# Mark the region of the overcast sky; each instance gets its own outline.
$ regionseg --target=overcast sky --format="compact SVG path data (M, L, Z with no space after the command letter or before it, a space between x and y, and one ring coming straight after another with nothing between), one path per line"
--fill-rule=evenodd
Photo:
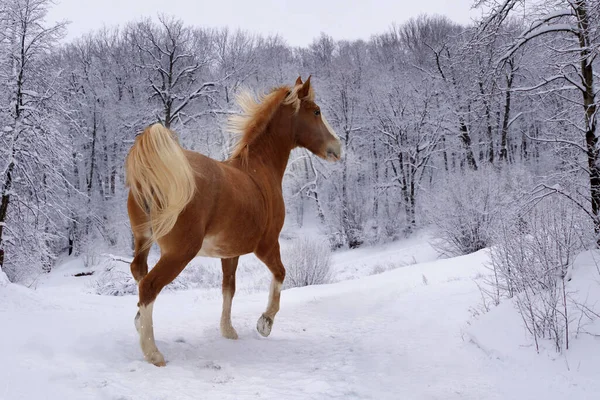
M137 20L144 16L154 17L159 13L167 13L180 18L189 24L199 26L240 28L254 33L271 34L279 34L291 45L307 45L323 31L336 39L368 39L372 34L384 32L393 22L402 22L421 13L442 14L457 22L467 23L478 14L477 10L471 10L472 0L303 0L297 1L275 0L75 0L58 0L48 15L49 22L66 19L70 21L67 39L72 39L92 30L107 26L121 25L129 21Z

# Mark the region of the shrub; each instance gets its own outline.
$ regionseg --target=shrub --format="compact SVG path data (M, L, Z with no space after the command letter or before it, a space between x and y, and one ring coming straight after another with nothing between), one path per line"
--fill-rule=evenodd
M286 277L284 285L285 288L300 287L330 283L332 279L331 256L331 250L326 240L321 240L309 238L303 238L292 241L291 246L283 251L283 261L286 268Z
M490 246L500 222L509 211L509 206L520 194L522 185L528 179L515 173L501 175L492 169L482 169L454 175L449 175L445 182L434 192L430 193L425 210L426 218L435 228L433 244L440 253L450 256L469 254Z
M493 273L487 280L487 286L481 290L493 304L498 304L502 298L511 298L519 312L526 327L538 346L538 339L552 339L557 352L569 347L569 321L573 319L571 301L566 285L569 270L577 253L585 248L586 240L581 233L592 230L587 217L569 201L559 197L545 198L538 203L525 215L503 224L491 253L492 257L491 269Z

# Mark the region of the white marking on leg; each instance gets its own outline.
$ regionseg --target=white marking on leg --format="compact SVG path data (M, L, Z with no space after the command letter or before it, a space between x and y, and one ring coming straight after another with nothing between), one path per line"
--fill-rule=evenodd
M136 327L138 330L140 337L140 343L145 359L149 362L157 366L165 366L166 364L163 356L157 348L155 342L153 327L153 319L152 315L153 311L153 301L147 305L139 307L139 318L136 318Z
M272 279L270 287L269 295L269 299L267 307L265 314L274 319L276 313L279 311L279 296L281 291L282 283ZM277 301L276 299L277 296Z
M221 333L223 337L230 339L238 339L238 335L232 325L231 320L231 315L232 301L233 297L230 290L226 290L228 291L223 291L223 305L220 326Z
M257 330L262 336L266 337L270 334L273 324L275 316L279 310L280 302L280 295L282 283L272 279L270 289L269 295L269 299L266 311L261 316L257 322Z

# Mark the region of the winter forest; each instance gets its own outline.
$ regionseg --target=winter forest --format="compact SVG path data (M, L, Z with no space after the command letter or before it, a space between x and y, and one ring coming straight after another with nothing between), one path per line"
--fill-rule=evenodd
M481 9L481 18L463 26L439 15L423 15L392 26L384 26L368 40L345 41L322 34L306 47L291 47L279 36L262 36L245 31L191 26L168 14L99 30L69 42L63 40L68 23L49 24L44 18L54 3L50 0L0 0L0 193L0 267L11 282L29 285L39 276L50 272L63 255L81 256L102 250L131 256L132 239L126 207L128 191L124 178L124 160L136 136L147 126L158 121L176 132L183 147L224 161L235 139L227 130L227 117L239 112L234 99L242 89L260 93L311 75L319 105L342 141L344 155L340 163L328 163L299 148L292 153L283 183L287 214L284 233L315 224L326 237L332 252L364 248L410 238L422 231L430 232L432 245L445 257L456 257L492 247L488 277L479 284L484 311L512 298L533 338L550 338L559 352L569 347L571 312L566 286L575 256L600 244L600 149L598 123L600 76L600 0L478 0L472 5ZM577 303L578 316L598 316L590 304Z

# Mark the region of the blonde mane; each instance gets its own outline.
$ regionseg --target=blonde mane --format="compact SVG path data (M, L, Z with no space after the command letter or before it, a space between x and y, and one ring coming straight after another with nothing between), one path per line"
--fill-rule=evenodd
M283 86L273 89L270 93L257 96L248 91L244 91L236 96L236 102L242 111L242 114L232 115L228 121L228 130L238 138L231 155L229 159L241 158L245 163L247 160L249 146L264 132L274 115L281 105L291 105L294 109L295 114L299 111L302 101L307 100L314 101L314 93L311 86L307 95L303 98L299 98L299 91L303 85L297 85L293 88L288 86Z

